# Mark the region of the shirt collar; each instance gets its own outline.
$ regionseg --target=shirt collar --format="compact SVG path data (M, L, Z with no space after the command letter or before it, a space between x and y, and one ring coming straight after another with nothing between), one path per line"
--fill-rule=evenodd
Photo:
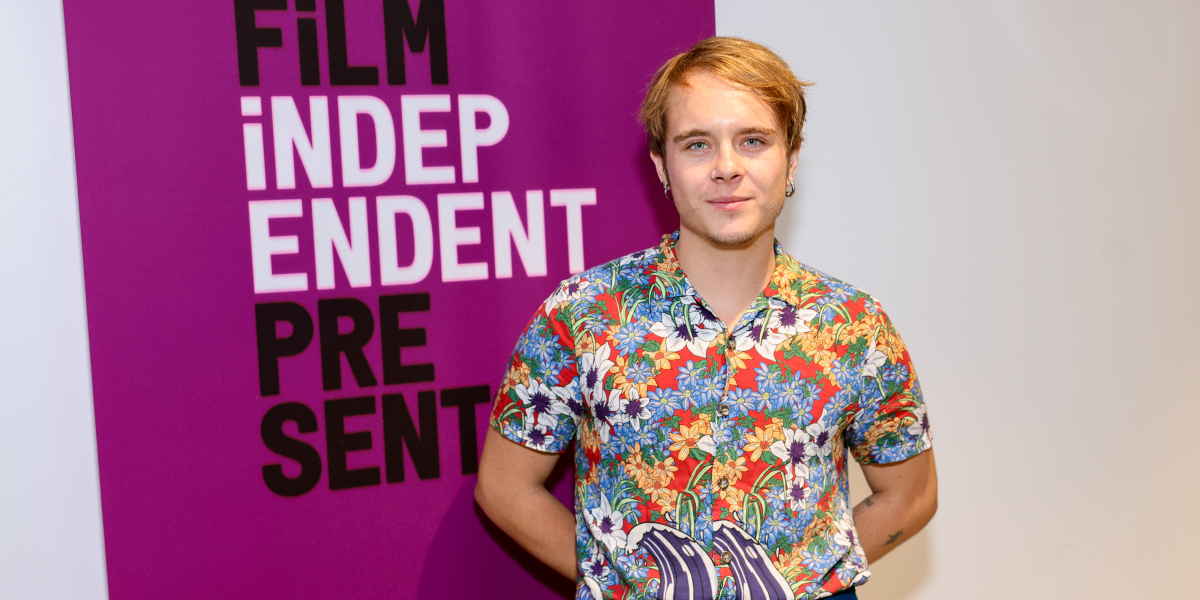
M658 258L653 267L650 284L653 294L665 299L699 295L688 280L679 264L675 249L679 234L679 229L669 234L664 235L658 247ZM770 281L761 293L769 299L775 298L800 309L800 283L813 278L812 274L786 252L776 238L774 244L775 265Z

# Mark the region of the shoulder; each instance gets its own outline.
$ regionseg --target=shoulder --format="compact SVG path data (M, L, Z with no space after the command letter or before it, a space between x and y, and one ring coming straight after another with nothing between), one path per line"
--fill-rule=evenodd
M878 303L871 294L862 288L798 261L792 256L785 254L782 259L786 268L796 273L804 293L816 294L822 297L833 297L843 301L851 299L860 300L867 300L873 303Z
M543 310L547 315L568 305L584 305L594 303L598 297L608 294L616 288L627 288L645 284L645 274L660 260L660 250L656 247L632 253L584 271L562 281L545 302Z

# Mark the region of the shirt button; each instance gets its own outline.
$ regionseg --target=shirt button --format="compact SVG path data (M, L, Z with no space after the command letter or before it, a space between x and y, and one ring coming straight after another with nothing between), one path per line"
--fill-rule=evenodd
M718 412L720 416L725 417L729 415L730 409L728 405L723 404L719 407Z
M720 556L722 563L730 563L733 559L733 555L731 551L724 551Z
M728 487L729 483L728 479L725 477L721 477L718 481L718 485L720 489L724 490Z

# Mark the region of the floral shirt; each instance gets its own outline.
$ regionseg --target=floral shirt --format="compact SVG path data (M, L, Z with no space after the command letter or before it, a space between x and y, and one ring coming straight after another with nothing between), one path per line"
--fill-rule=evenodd
M538 451L564 452L575 439L578 598L604 598L819 598L861 583L869 576L848 503L847 447L862 465L905 460L931 447L925 404L905 345L877 302L865 292L798 263L775 243L776 264L768 286L730 332L687 280L673 253L678 232L664 237L659 247L630 255L569 278L544 302L520 339L495 404L490 424L507 438Z

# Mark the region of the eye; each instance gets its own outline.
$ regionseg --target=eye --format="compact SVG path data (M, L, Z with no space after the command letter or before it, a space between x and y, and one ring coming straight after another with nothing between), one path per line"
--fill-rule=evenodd
M690 150L701 150L706 148L707 144L702 141L694 141L685 146L685 149Z
M748 145L752 147L758 147L764 144L765 142L759 138L749 138L745 140L744 144Z

